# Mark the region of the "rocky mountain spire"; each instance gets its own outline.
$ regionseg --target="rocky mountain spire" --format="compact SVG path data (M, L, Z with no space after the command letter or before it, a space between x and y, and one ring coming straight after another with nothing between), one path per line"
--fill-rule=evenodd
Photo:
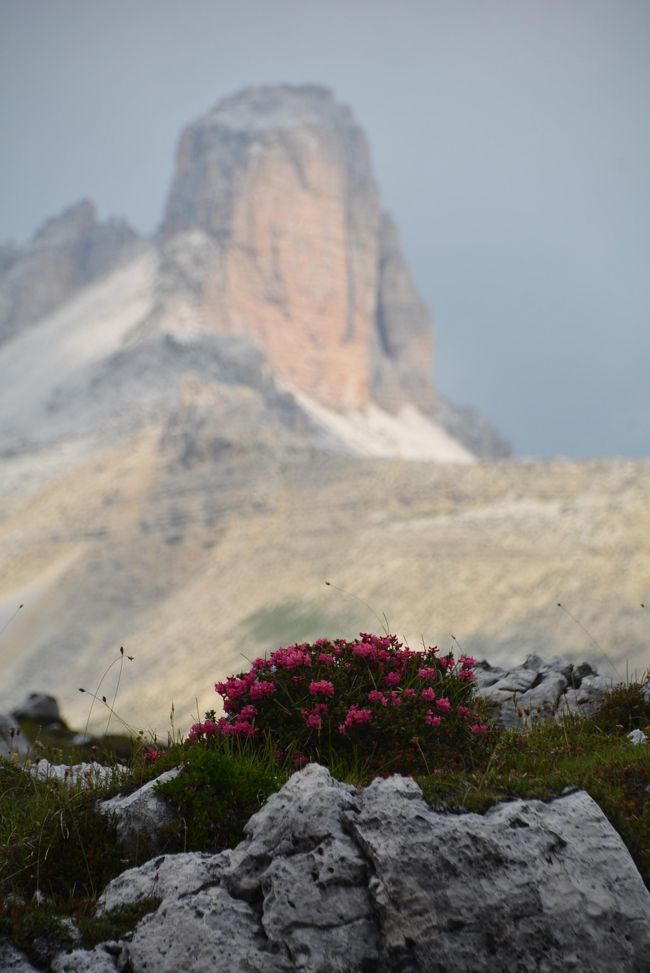
M327 89L311 85L249 88L227 99L183 131L161 232L173 265L183 261L182 236L195 247L197 229L207 237L212 252L199 289L206 325L212 330L246 335L264 348L271 368L287 384L332 409L360 409L373 402L394 413L406 402L431 410L436 400L432 379L432 326L429 312L420 299L400 252L395 227L383 213L365 136L348 108L338 103Z

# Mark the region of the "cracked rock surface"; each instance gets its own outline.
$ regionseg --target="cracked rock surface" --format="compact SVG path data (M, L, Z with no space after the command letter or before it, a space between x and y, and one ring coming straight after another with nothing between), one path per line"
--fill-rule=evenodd
M591 663L575 664L561 657L545 660L531 653L522 665L505 668L490 665L487 661L477 662L474 678L477 694L491 704L493 718L505 728L522 728L537 720L558 719L567 714L590 716L595 712L605 696L615 686L615 679L600 675Z
M56 973L86 973L95 970L123 970L132 973L231 973L299 973L382 970L391 973L445 973L449 971L539 973L569 970L585 973L646 972L650 953L650 896L623 842L593 800L584 791L573 791L549 802L519 800L497 805L485 814L444 814L430 809L413 779L396 776L377 780L362 791L334 780L325 768L312 763L291 778L246 825L246 837L234 850L213 856L204 854L166 855L121 875L106 888L102 902L111 909L155 890L162 904L138 924L130 941L58 957Z

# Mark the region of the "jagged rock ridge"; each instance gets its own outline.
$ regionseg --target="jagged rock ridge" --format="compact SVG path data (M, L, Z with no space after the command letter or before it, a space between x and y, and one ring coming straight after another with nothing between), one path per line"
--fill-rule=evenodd
M0 344L9 339L27 324L33 323L62 304L83 286L109 272L120 262L134 255L139 237L124 221L112 220L102 223L97 220L94 204L87 200L83 200L45 223L36 233L29 247L22 249L7 244L0 248Z
M313 86L251 89L229 98L185 130L180 140L176 169L162 229L163 241L200 228L214 245L213 268L203 286L207 325L218 330L248 334L265 348L272 368L291 385L333 408L362 408L372 400L394 412L406 400L429 410L436 400L432 380L432 330L429 312L419 299L399 250L395 228L382 210L365 136L348 109L338 104L328 90Z

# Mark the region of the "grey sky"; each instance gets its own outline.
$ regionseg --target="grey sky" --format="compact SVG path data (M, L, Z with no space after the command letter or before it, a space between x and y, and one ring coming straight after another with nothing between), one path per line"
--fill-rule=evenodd
M368 134L384 202L400 226L404 250L419 288L435 315L438 350L436 373L439 388L454 401L476 405L525 455L648 455L650 443L650 4L645 0L197 0L0 0L0 239L26 240L44 219L85 195L95 200L101 216L122 215L143 232L153 231L161 215L179 129L228 93L254 83L313 81L328 84L353 110Z

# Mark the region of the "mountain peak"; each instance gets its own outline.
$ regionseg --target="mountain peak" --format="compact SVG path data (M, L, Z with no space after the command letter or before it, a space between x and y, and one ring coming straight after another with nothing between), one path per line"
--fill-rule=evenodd
M435 404L431 315L419 297L400 252L394 228L384 216L366 138L348 108L338 103L328 89L313 85L248 88L226 99L182 132L161 238L167 244L190 232L203 231L210 247L209 265L199 290L205 325L214 331L243 334L263 347L272 369L284 383L329 408L364 409L372 402L395 414L407 402L429 411Z
M337 102L333 92L324 86L314 84L292 85L287 84L272 86L266 85L246 88L222 100L205 116L205 120L213 124L248 133L330 123L340 124L353 123L352 113L348 108Z

